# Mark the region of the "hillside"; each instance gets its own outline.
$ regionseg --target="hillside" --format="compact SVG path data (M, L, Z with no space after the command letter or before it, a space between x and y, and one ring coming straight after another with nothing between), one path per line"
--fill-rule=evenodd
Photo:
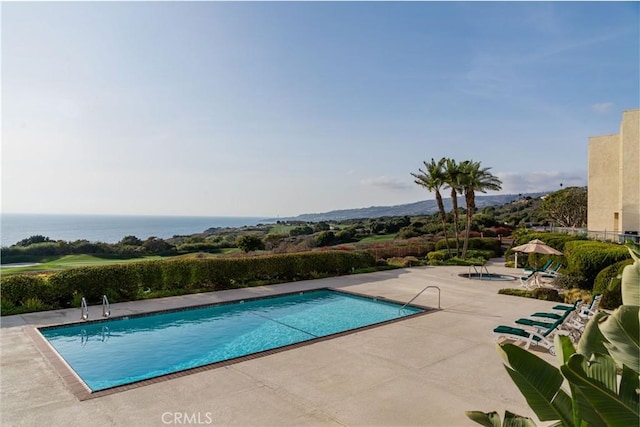
M329 221L335 221L364 218L372 218L402 216L408 216L429 215L438 212L436 200L432 199L411 203L392 206L375 206L364 208L359 208L329 211L324 213L315 213L303 214L295 217L279 218L273 218L265 221L304 221L308 222ZM547 192L540 192L538 193L496 195L480 195L476 196L476 206L478 210L490 206L501 206L524 197L537 198L549 193ZM450 211L452 203L450 197L443 200L446 211ZM458 197L458 205L465 209L466 205L463 197Z

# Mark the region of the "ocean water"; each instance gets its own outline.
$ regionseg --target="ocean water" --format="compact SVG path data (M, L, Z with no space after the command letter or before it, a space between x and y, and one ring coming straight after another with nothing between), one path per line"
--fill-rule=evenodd
M67 241L84 240L96 242L116 243L126 236L132 235L144 240L149 237L168 238L178 235L188 235L202 232L209 228L216 227L238 227L255 225L259 223L270 223L267 220L255 217L216 217L162 216L106 215L65 215L43 214L10 214L2 213L0 217L0 242L2 246L10 246L25 238L35 235L42 235L48 237L52 240L63 240Z

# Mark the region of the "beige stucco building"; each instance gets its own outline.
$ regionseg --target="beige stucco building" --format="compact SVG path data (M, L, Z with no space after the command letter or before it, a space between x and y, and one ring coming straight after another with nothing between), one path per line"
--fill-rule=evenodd
M611 233L610 238L617 238L613 235L629 232L640 232L640 109L623 111L620 134L590 137L588 151L588 228L590 232L604 232Z

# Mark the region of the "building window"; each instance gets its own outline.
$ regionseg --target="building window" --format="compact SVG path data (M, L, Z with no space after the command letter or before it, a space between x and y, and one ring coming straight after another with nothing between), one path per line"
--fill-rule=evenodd
M617 212L614 213L614 218L613 231L616 232L619 230L619 213Z

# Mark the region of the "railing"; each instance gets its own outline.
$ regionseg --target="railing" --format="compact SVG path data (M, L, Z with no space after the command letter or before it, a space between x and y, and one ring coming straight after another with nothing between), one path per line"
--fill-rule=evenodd
M440 288L437 286L428 285L430 286L427 286L423 289L410 300L401 307L400 306L399 312L412 302L425 291L430 288L434 288L438 290L438 309L441 309L440 302Z
M472 267L476 275L478 275L482 278L483 274L490 275L486 266L480 266L480 271L478 271L477 266L473 265L470 265L468 269L468 276L470 279L472 272L471 274L471 269ZM483 272L484 269L484 274Z
M105 317L109 317L110 315L110 305L108 299L106 295L103 295L102 304L102 316Z
M85 297L82 297L81 304L81 320L87 320L89 316L88 308L87 303Z

